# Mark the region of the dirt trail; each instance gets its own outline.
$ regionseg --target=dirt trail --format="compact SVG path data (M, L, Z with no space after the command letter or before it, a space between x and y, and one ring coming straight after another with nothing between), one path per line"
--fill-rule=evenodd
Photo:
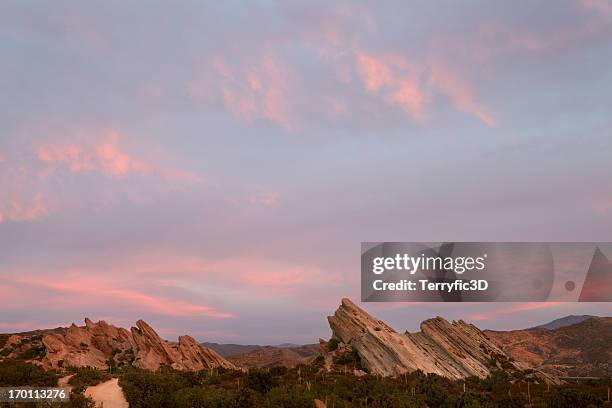
M85 395L93 399L97 406L102 406L105 408L128 408L128 404L118 383L118 378L114 378L96 386L88 387L85 391Z
M68 382L73 376L73 374L71 374L60 378L58 381L58 386L61 387L70 387L70 384L69 386Z

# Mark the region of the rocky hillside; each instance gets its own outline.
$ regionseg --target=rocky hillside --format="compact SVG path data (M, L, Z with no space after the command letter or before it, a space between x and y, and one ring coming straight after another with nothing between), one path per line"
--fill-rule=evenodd
M6 339L4 346L0 350L0 358L31 361L47 368L90 367L105 369L110 366L132 365L144 369L155 370L163 364L180 370L198 370L215 367L237 368L233 364L212 350L202 346L189 336L180 336L177 343L165 341L145 322L140 320L129 331L123 328L119 328L102 321L95 323L86 318L84 327L73 325L63 332L59 331L32 335L12 335Z
M294 367L298 365L307 363L321 354L320 348L319 344L309 344L309 345L285 347L273 346L262 346L248 353L240 354L228 357L228 359L237 365L245 367L272 367L277 366Z
M498 343L507 354L516 359L522 360L546 372L559 376L612 376L612 317L594 317L576 324L551 330L538 328L524 330L506 331L486 331L487 335Z
M205 347L209 348L215 351L222 356L227 358L227 357L250 353L263 347L259 345L248 345L232 344L228 344L209 342L204 342L200 344Z
M533 329L543 329L552 330L567 326L568 326L580 323L584 321L592 318L597 316L587 315L569 315L552 321L545 324L534 327Z
M343 299L341 304L333 316L328 317L334 343L340 342L340 348L348 346L358 353L362 367L371 373L386 376L392 376L417 370L454 379L476 376L483 378L489 375L493 369L502 369L510 372L528 369L528 365L508 357L505 352L484 333L476 327L461 321L451 323L440 317L427 320L421 323L421 331L417 333L399 333L382 321L371 316L348 299Z

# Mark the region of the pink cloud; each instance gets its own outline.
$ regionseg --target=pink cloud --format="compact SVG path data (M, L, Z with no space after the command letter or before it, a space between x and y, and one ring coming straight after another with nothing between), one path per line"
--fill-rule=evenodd
M20 197L6 197L0 196L0 224L5 220L10 220L14 222L30 222L42 218L50 212L49 206L45 203L41 194L36 194L32 199L26 200Z
M90 144L65 143L49 144L44 144L38 147L37 156L40 161L51 166L58 166L63 165L73 172L97 171L111 177L121 178L133 173L148 175L152 173L152 166L122 150L119 146L120 135L117 131L111 130L106 133L102 139Z
M397 105L419 122L423 119L423 110L424 98L418 82L415 75L410 72L410 65L398 55L376 56L362 52L358 52L356 56L358 69L367 91L373 94L382 95L383 100L392 105Z
M448 96L458 110L469 113L488 126L493 127L496 123L493 116L486 107L476 101L473 91L467 82L448 66L436 61L429 65L417 62L410 63L400 55L391 53L378 56L361 52L357 52L356 57L358 70L366 90L370 93L381 97L388 104L398 106L418 122L422 122L424 118L424 109L430 100L427 96L437 90ZM428 81L421 81L420 78L426 78Z
M612 3L608 0L579 0L579 5L583 8L587 10L592 11L604 18L605 21L609 21L612 20Z
M137 157L124 149L121 145L121 141L126 138L121 132L111 129L100 135L95 135L79 142L53 142L41 143L37 149L37 157L40 162L48 166L50 170L63 166L72 172L96 172L112 178L124 178L130 175L155 176L166 180L185 181L197 181L197 176L191 173L155 164L149 160Z
M384 86L388 86L393 84L395 80L395 76L392 74L390 69L384 61L371 55L360 53L357 56L357 60L360 72L365 82L366 87L369 91L376 92Z
M96 154L98 162L103 173L118 177L123 177L131 173L149 174L153 171L150 165L129 155L123 151L119 149L118 145L119 133L112 132L108 135L108 139L103 142L96 147Z
M267 52L260 61L250 66L238 67L233 67L222 57L214 58L212 65L218 78L214 85L221 96L225 108L240 120L248 122L257 119L266 119L281 126L287 130L292 131L297 127L295 117L289 110L290 94L292 86L289 70L273 53ZM188 92L192 98L198 99L202 96L200 89L208 87L194 80L189 86Z
M429 80L432 85L448 95L458 109L472 114L482 122L491 127L495 126L495 120L485 107L476 102L472 90L469 85L454 72L446 66L436 61L431 64L429 75Z
M256 191L249 195L248 200L249 203L254 205L275 206L277 205L279 198L279 193L275 191L262 190L260 191Z
M418 85L415 81L406 79L399 80L395 89L385 96L385 100L390 103L399 105L407 112L411 114L417 120L421 120L423 116L422 108L423 104L423 97Z
M110 282L100 277L82 276L72 273L65 273L47 280L37 277L21 276L13 279L14 283L52 290L61 294L67 303L84 304L112 302L114 304L126 304L142 311L153 312L161 315L172 316L203 316L218 319L225 319L235 317L230 313L221 311L213 307L189 302L151 295L139 290L130 289L118 282Z

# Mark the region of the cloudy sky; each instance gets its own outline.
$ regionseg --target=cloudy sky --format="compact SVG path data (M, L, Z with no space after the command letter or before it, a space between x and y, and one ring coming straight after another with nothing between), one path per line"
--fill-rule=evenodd
M612 241L612 2L605 0L510 2L499 1L395 2L259 1L249 2L100 2L11 0L0 3L0 333L80 322L86 316L128 327L142 317L168 338L187 333L202 340L245 343L311 342L330 333L325 319L343 296L359 299L360 241ZM611 304L395 304L361 305L400 330L416 330L421 319L439 315L492 328L523 328L571 313L612 314Z

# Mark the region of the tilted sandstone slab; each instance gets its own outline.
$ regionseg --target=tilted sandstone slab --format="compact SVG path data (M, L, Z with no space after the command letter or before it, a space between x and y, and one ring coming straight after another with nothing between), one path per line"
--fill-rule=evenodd
M174 343L161 339L152 327L142 320L137 321L136 327L132 327L130 331L110 325L103 321L95 323L89 319L85 319L85 327L80 327L73 324L64 334L50 334L42 336L42 343L47 351L42 361L42 365L50 368L71 367L91 367L99 369L106 369L111 361L116 361L117 356L133 355L133 361L127 362L144 369L155 370L164 365L181 370L197 370L220 367L235 369L235 365L222 357L212 350L199 344L192 338L188 336L181 336L178 343Z
M343 299L342 303L333 316L328 317L333 336L356 349L361 358L362 365L372 373L385 376L393 376L421 369L424 373L433 373L454 379L476 376L483 378L490 374L493 369L502 368L508 371L519 370L529 368L526 364L511 361L498 346L476 327L461 321L451 323L440 317L421 322L421 332L400 334L382 321L371 316L348 299Z
M180 358L179 364L181 369L190 370L196 370L201 369L198 367L221 367L235 369L235 365L227 360L211 349L203 346L190 336L185 335L179 337L178 345L176 345Z

